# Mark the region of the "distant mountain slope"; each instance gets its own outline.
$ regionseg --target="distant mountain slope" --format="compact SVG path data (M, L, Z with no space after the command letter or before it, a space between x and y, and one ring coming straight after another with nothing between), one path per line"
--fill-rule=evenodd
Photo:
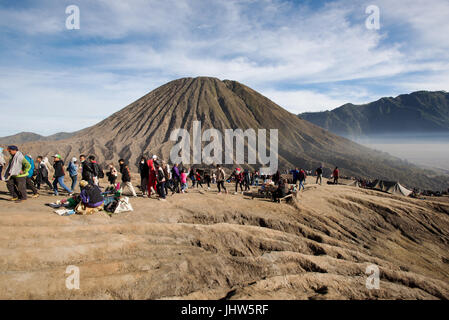
M423 133L432 133L449 132L449 93L442 91L435 92L422 91L401 95L395 98L383 98L377 101L362 105L346 104L331 111L299 114L300 118L311 122L333 133L350 138L357 138L367 136L391 134L414 133L418 132Z
M0 137L0 145L12 145L21 144L29 142L44 141L57 141L69 138L77 133L72 133L62 132L58 133L48 136L44 136L30 132L22 132L17 134L5 137Z

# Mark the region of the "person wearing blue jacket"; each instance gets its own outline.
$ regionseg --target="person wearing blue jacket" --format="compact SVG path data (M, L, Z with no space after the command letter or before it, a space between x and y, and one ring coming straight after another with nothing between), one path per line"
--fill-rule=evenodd
M290 171L290 172L292 175L293 184L297 185L298 181L299 183L300 170L297 169L299 168L295 168L295 169Z
M34 182L32 179L34 175L35 167L34 161L31 155L25 155L25 159L30 163L31 167L29 171L28 175L26 178L26 188L32 190L33 194L32 197L35 198L39 197L39 194Z
M67 168L67 170L69 174L72 181L71 190L73 191L76 189L74 189L77 183L78 173L78 169L77 160L74 156L69 164Z

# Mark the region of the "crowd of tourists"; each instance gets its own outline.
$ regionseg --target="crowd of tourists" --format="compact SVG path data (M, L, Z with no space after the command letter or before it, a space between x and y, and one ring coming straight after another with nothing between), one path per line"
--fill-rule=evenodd
M107 178L109 186L118 187L123 191L129 191L134 198L138 196L136 189L133 184L131 170L126 160L120 159L117 164L109 163L104 169L98 164L94 155L79 155L79 160L74 156L66 166L60 154L53 155L51 164L47 157L37 156L35 160L31 155L22 153L17 146L12 145L5 148L10 156L7 164L1 147L0 150L0 179L6 181L6 185L12 201L19 202L27 200L27 190L31 190L33 198L39 197L39 192L43 186L47 186L53 195L58 196L62 189L71 197L78 186L82 198L89 199L95 201L101 192L101 179ZM210 190L212 185L216 185L219 194L229 193L225 183L233 185L234 194L250 191L252 186L261 186L270 183L277 188L273 191L273 200L277 200L286 194L290 180L282 177L279 171L272 175L261 174L258 170L235 168L229 176L220 164L212 169L189 168L179 164L170 165L153 154L152 158L141 157L138 166L138 172L140 176L139 187L139 194L144 197L155 197L164 202L169 194L186 193L191 189L206 188ZM308 172L302 168L295 168L289 172L293 184L298 191L303 191ZM315 172L317 184L322 184L323 170L321 165ZM333 174L334 183L338 183L339 171L336 167ZM66 176L70 177L70 183L66 185ZM120 175L122 181L117 181ZM77 181L80 175L81 180Z

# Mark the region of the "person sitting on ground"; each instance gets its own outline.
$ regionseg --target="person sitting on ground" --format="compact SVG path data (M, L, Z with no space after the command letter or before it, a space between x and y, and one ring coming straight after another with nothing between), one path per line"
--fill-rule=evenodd
M99 211L103 210L104 206L104 199L98 186L90 184L86 181L82 180L80 183L81 192L80 195L81 202L77 205L76 210L75 208L76 213L84 215L89 215Z
M290 193L289 186L285 179L283 178L282 177L279 181L278 186L276 190L272 192L272 197L274 202L280 201L278 200L281 199L286 196Z
M17 146L9 146L7 150L11 156L9 163L5 171L4 180L6 180L7 188L11 195L10 201L19 202L27 200L26 181L26 177L28 176L31 166L31 165L25 158L23 154L19 151Z

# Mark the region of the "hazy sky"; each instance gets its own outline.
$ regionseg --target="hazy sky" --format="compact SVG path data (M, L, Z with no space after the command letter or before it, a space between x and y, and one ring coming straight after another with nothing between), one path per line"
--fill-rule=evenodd
M116 1L111 0L67 1L58 0L20 1L0 0L0 137L26 130L48 135L60 131L73 131L94 124L162 84L180 77L209 76L240 81L254 88L294 113L331 109L347 102L359 103L372 101L383 96L393 96L418 90L449 90L449 0L304 1L200 0L183 0L161 1L140 0ZM365 11L369 4L380 8L380 30L370 30L364 25L368 15ZM80 30L66 29L66 8L76 4L80 10Z

